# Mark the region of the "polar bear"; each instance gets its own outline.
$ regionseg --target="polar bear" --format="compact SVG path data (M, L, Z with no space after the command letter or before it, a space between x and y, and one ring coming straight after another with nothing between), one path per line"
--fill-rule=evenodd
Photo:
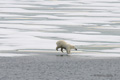
M68 55L69 54L70 54L71 49L73 49L77 50L77 48L74 48L76 47L72 45L67 43L63 40L60 40L56 42L57 45L56 50L58 51L59 48L61 48L61 51L62 53L64 48L65 49Z

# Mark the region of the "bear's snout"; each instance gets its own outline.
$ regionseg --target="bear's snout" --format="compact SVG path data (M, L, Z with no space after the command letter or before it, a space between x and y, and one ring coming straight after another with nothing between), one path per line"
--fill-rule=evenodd
M77 51L77 48L74 49Z

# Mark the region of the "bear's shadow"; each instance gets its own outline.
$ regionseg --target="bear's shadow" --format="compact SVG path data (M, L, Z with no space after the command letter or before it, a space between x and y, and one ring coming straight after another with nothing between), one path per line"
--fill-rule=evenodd
M57 55L55 56L62 57L69 56L67 57L71 56L67 54L65 55L61 54L63 55Z

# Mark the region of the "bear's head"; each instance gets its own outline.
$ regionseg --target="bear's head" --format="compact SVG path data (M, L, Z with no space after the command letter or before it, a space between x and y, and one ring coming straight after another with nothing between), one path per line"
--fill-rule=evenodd
M74 46L71 46L71 48L76 50L78 49Z

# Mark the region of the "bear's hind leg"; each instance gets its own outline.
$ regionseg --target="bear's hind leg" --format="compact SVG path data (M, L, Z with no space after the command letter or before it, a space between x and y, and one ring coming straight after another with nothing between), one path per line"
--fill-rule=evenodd
M61 47L56 47L57 52L58 50L58 49Z
M63 54L63 47L61 47L61 51Z
M61 46L61 51L62 53L64 48L66 51L66 48L62 47Z

